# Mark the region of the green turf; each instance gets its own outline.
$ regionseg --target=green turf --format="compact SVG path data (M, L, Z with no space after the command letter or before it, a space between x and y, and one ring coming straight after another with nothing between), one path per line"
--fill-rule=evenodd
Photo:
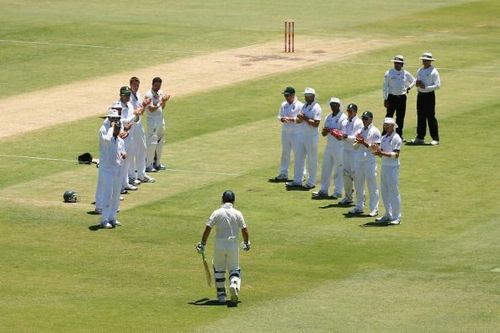
M141 185L141 190L126 197L119 217L125 226L111 231L92 231L99 218L89 214L95 184L96 168L73 163L0 157L0 254L0 332L168 331L173 332L239 331L258 332L494 332L500 324L498 241L500 216L496 207L500 175L495 136L500 99L497 92L500 84L497 1L444 1L403 5L399 2L309 2L290 2L305 33L323 35L335 30L342 34L408 37L402 45L303 70L275 75L172 101L167 119L169 127L166 160L171 169L157 175L158 183ZM404 146L401 154L402 226L387 228L363 228L366 218L344 218L347 209L330 206L330 201L312 201L308 192L286 192L283 185L266 182L277 173L279 150L279 125L275 118L284 85L315 86L323 106L332 94L374 111L377 125L383 115L381 96L382 75L394 54L403 53L413 74L416 70L420 53L430 49L437 57L443 85L437 93L441 146ZM195 51L206 52L274 39L285 12L282 4L270 2L142 2L141 7L119 6L117 2L87 1L74 11L76 1L39 3L2 0L0 39L121 46L120 32L130 34L129 46L162 50L146 58L142 52L127 59L126 51L61 46L32 46L1 42L4 74L1 81L5 96L104 74L184 57ZM206 287L200 257L193 251L207 217L218 206L220 193L231 187L249 224L253 249L242 255L243 277L242 301L237 308L195 305L196 300L214 297L214 290ZM40 156L72 160L83 151L96 152L99 118L92 118L0 140L0 155ZM63 191L70 187L80 191L83 201L76 205L61 205ZM408 101L406 134L410 139L414 135L414 91ZM143 8L156 3L161 14L152 15ZM395 10L400 10L400 20L391 20ZM73 67L60 65L62 60L72 60ZM137 9L134 25L127 18ZM18 74L36 69L36 76ZM171 48L185 53L162 52Z

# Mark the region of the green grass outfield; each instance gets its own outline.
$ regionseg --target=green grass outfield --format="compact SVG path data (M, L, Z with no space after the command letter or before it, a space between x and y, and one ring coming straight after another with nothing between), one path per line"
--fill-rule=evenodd
M97 150L97 133L101 120L94 117L0 140L0 332L166 331L171 332L495 332L500 325L500 263L498 195L500 177L497 139L500 77L500 22L498 1L437 1L424 3L393 1L290 1L285 4L266 1L202 1L176 2L142 1L140 6L113 1L65 1L37 2L0 0L0 47L1 67L0 87L5 97L114 73L124 72L199 54L281 39L283 19L295 18L297 34L310 35L402 39L403 44L306 69L274 75L199 94L173 99L169 107L166 161L170 169L157 175L158 183L141 185L140 191L126 196L119 216L124 226L115 230L89 230L99 219L87 213L95 191L96 169L71 162L25 159L5 156L18 155L73 160L78 153ZM403 204L403 224L392 228L361 228L366 218L344 218L347 209L330 206L331 201L312 201L308 192L286 192L283 185L266 182L278 170L280 128L275 118L284 86L293 84L298 90L310 85L318 91L327 116L326 101L332 94L374 112L378 126L383 116L381 93L382 77L395 53L405 54L410 72L415 73L419 54L430 49L435 55L443 86L437 93L437 109L442 145L402 148L401 185ZM207 217L218 205L221 192L231 187L249 225L253 249L241 255L243 272L242 301L237 308L195 305L196 300L215 297L214 290L206 287L201 259L194 251ZM406 137L414 134L415 91L408 98ZM83 201L75 205L62 205L62 193L69 188L78 189ZM1 110L2 117L15 117L15 110Z

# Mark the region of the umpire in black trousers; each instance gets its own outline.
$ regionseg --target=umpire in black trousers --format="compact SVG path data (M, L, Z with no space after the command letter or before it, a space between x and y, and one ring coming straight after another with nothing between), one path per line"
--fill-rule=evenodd
M383 92L384 102L384 106L386 109L386 117L393 118L395 112L396 114L396 120L397 126L396 131L402 139L403 137L403 131L406 108L407 93L415 84L415 78L407 71L403 69L404 63L404 59L402 55L396 55L393 59L394 68L389 69L384 76Z
M440 89L440 77L437 69L432 66L432 61L435 61L431 53L425 52L420 59L424 65L418 69L416 85L418 87L417 104L417 136L412 142L415 144L424 144L424 140L426 135L426 128L428 123L431 139L432 137L431 145L438 145L440 139L439 137L438 122L435 116L435 107L436 103L435 94L435 90Z

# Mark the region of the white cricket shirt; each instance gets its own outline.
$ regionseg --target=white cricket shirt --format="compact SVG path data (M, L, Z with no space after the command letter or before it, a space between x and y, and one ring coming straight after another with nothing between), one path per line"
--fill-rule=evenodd
M206 225L212 228L215 227L216 239L223 240L238 240L238 235L241 229L246 228L246 225L242 214L239 210L235 209L231 203L223 203L221 207L213 212L207 221Z

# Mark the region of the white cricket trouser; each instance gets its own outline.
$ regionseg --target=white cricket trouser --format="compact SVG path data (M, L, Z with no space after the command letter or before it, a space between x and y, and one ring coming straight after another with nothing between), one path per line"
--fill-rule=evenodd
M147 149L144 129L141 123L139 123L134 125L134 133L133 140L134 150L133 148L134 155L130 157L130 166L128 172L128 178L137 178L142 179L145 177L146 159Z
M226 277L225 278L226 269L229 273L229 279L230 283L236 283L238 291L240 290L241 282L239 260L239 249L237 239L217 239L215 243L213 264L214 270L215 285L217 293L217 296L226 295L226 290L225 285Z
M281 155L280 170L279 174L282 175L288 176L288 170L291 158L291 154L293 149L293 145L295 132L296 129L290 126L282 125L281 137L282 151Z
M129 186L128 175L129 168L131 167L132 162L132 158L129 157L134 156L135 152L135 145L133 135L130 133L124 140L124 147L127 155L125 159L122 161L121 168L122 176L121 174L122 180L122 188L125 188Z
M308 133L308 134L301 133L296 137L298 138L295 143L295 155L294 178L294 184L302 184L303 171L305 166L305 161L307 157L307 169L309 176L307 181L307 185L315 185L316 181L317 172L318 156L317 150L318 146L318 139L319 137L317 133L313 134Z
M379 200L379 192L377 186L376 180L377 172L377 164L375 158L365 159L361 159L355 158L355 174L354 181L355 189L357 193L356 202L356 209L362 210L364 206L365 193L364 189L366 181L368 189L370 200L369 207L370 211L374 210L378 208Z
M95 206L96 210L100 210L102 211L104 207L104 198L103 194L104 178L103 168L99 166L98 171L98 178L96 191L95 200Z
M353 199L353 184L355 172L354 163L355 154L354 150L349 150L344 148L343 157L343 162L344 172L343 170L344 183L345 197L351 200Z
M156 155L156 164L160 166L165 136L165 124L163 118L155 117L157 118L148 117L148 126L146 138L147 150L147 160L146 162L147 166L154 164L155 158Z
M333 172L334 186L334 193L338 193L342 194L344 188L343 175L343 143L339 141L339 144L328 144L325 148L323 159L322 167L321 180L321 192L328 193L328 191L332 177Z
M107 222L116 220L116 216L120 201L121 179L122 170L121 170L120 166L110 167L106 167L100 166L100 169L103 174L102 192L104 204L103 210L101 218L101 223L105 223Z
M401 201L399 189L399 165L392 166L382 165L381 172L381 193L385 210L385 214L393 219L401 219Z

